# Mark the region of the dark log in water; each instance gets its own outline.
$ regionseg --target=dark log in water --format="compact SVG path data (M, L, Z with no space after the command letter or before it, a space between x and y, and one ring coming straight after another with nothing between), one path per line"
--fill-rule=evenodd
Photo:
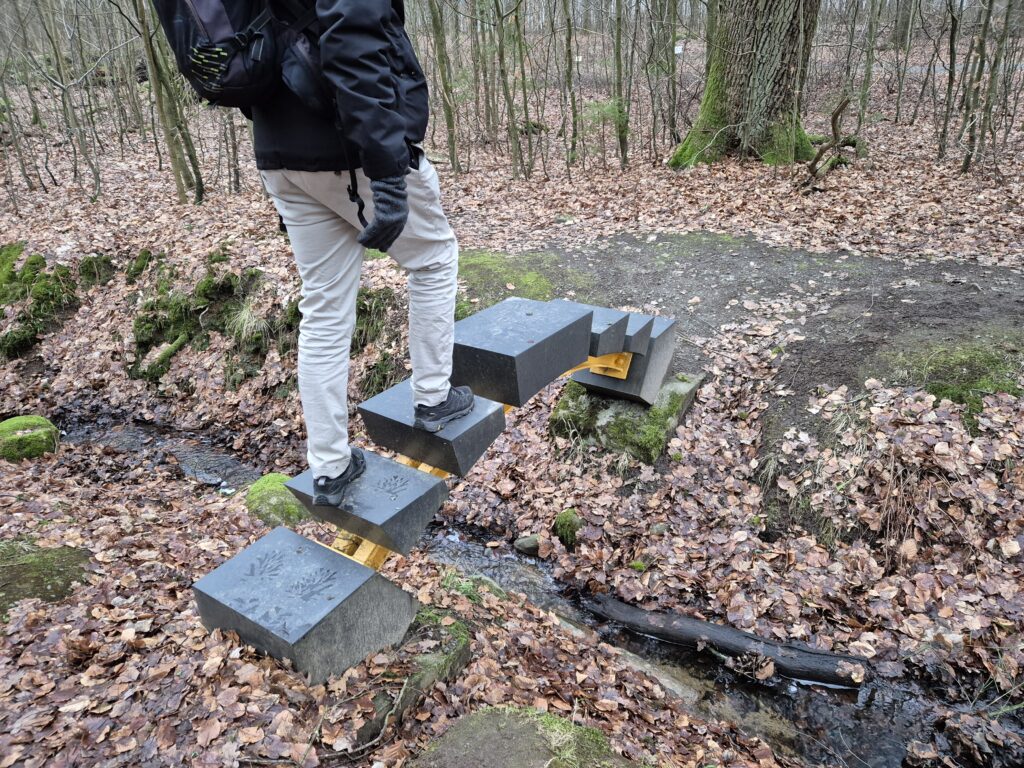
M653 612L629 605L607 595L599 595L584 601L585 606L598 616L618 623L636 632L670 642L690 646L705 645L728 657L760 656L773 661L776 672L790 678L833 685L858 687L867 679L869 670L868 663L864 658L820 651L796 643L780 643L764 639L743 631L676 614Z

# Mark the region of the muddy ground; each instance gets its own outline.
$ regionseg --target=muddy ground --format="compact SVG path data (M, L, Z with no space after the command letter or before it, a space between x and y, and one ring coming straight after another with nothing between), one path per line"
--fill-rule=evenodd
M703 233L675 236L619 237L586 252L567 251L508 256L510 282L522 271L538 272L549 279L554 295L574 294L577 299L610 306L632 306L673 316L680 320L674 370L692 373L708 363L693 339L712 335L723 325L739 322L750 314L742 307L745 299L781 299L780 305L815 298L825 302L807 314L801 329L807 338L785 350L777 380L792 394L774 398L765 419L766 431L762 446L770 446L791 426L809 430L819 428L822 420L806 411L807 399L821 387L847 386L855 393L867 378L890 379L898 375L894 364L901 356L931 346L986 340L1014 343L1024 325L1024 273L964 262L919 260L911 263L847 254L822 254L769 246L750 239Z

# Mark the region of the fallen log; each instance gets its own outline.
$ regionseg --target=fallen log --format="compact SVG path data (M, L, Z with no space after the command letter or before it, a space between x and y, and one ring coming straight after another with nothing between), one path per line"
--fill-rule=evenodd
M635 632L673 643L690 646L709 647L721 654L732 658L760 656L773 662L775 671L785 677L839 686L858 687L868 678L869 667L867 660L859 657L816 650L796 643L780 643L764 639L747 632L676 614L649 611L629 605L608 595L598 595L584 601L585 606L594 614L622 625Z

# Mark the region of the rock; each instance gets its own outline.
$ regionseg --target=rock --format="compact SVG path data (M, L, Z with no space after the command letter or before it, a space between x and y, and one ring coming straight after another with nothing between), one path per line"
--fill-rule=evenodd
M210 630L236 631L242 641L277 659L288 659L314 686L340 674L367 656L401 641L419 609L415 598L371 569L327 547L303 538L286 527L278 527L196 582L192 588L202 622Z
M14 539L0 542L0 621L7 613L9 608L21 599L38 598L48 602L54 602L70 594L74 584L80 581L90 555L88 551L67 547L44 549L24 539Z
M56 450L59 443L59 431L49 420L40 416L29 415L16 417L0 422L0 457L9 461L17 461L28 458L36 458Z
M438 642L437 650L419 655L412 660L411 670L400 687L377 694L374 698L374 715L357 733L357 744L365 744L378 736L387 724L389 716L399 724L405 715L417 708L436 683L453 681L465 668L472 658L469 629L458 620L446 626L442 621L446 616L433 608L421 608L406 638L416 635L419 640L427 639L424 635Z
M704 377L679 374L669 379L659 391L654 403L649 407L639 403L600 396L573 382L567 384L559 401L552 413L549 428L553 434L626 454L652 465L664 452L669 440L693 401Z
M635 764L613 753L604 734L597 729L578 726L563 718L529 709L514 707L497 707L477 711L460 719L435 741L411 764L412 768L625 768Z
M663 522L652 525L649 531L649 535L654 536L660 536L666 534L669 530L669 524Z
M535 534L518 537L514 543L514 548L521 553L532 556L537 556L539 551L539 536Z
M251 485L246 495L245 503L249 512L257 517L270 527L281 525L292 526L310 517L305 508L284 485L291 478L279 473L271 473L261 478Z

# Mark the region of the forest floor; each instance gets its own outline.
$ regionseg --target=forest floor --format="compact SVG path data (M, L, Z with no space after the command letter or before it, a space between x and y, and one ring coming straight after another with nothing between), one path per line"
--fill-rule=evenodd
M678 370L711 374L665 456L655 467L626 464L547 435L547 418L562 386L554 384L509 418L509 428L466 479L456 482L440 521L485 532L500 553L525 532L540 535L541 555L564 586L729 624L761 635L864 656L881 679L918 679L944 702L921 713L928 736L904 747L917 764L1011 766L1022 760L1024 577L1024 340L1021 336L1024 241L1021 158L969 176L928 160L907 128L882 124L869 130L873 158L828 176L817 193L803 196L790 171L734 162L675 174L662 167L606 170L525 182L484 167L445 182L446 203L466 252L466 295L484 301L529 290L670 314L680 319ZM400 766L457 717L487 704L515 703L561 713L605 731L617 751L641 764L749 766L792 763L732 724L694 717L654 679L629 667L609 645L568 632L546 610L484 591L471 600L421 551L384 567L388 577L471 626L473 659L456 681L434 688L423 707L374 747L351 759L344 754L373 710L372 693L417 651L417 642L367 660L327 686L309 687L289 671L201 628L189 585L267 531L241 500L206 488L157 447L125 451L80 441L45 459L2 467L0 537L89 551L84 582L58 601L25 600L11 607L0 638L0 765L228 764L238 760ZM178 205L165 177L141 151L104 166L106 192L96 200L72 185L18 195L18 209L2 213L0 245L17 241L74 273L88 254L109 255L114 268L106 282L82 288L29 352L0 366L0 417L42 412L67 428L143 422L197 434L264 471L296 472L304 459L287 312L299 286L270 205L254 188L237 196L214 191L203 206ZM156 361L174 339L141 348L137 320L169 297L191 298L204 274L220 285L229 273L239 277L227 299L272 322L278 339L254 356L195 306L201 322L155 382L129 375ZM353 359L352 402L385 354L402 359L402 337L383 334ZM398 328L404 290L401 274L384 258L365 262L364 283L398 297L386 311ZM586 524L571 552L550 532L556 514L576 508ZM24 301L6 306L0 335L13 329ZM306 523L300 531L323 537L323 528Z

